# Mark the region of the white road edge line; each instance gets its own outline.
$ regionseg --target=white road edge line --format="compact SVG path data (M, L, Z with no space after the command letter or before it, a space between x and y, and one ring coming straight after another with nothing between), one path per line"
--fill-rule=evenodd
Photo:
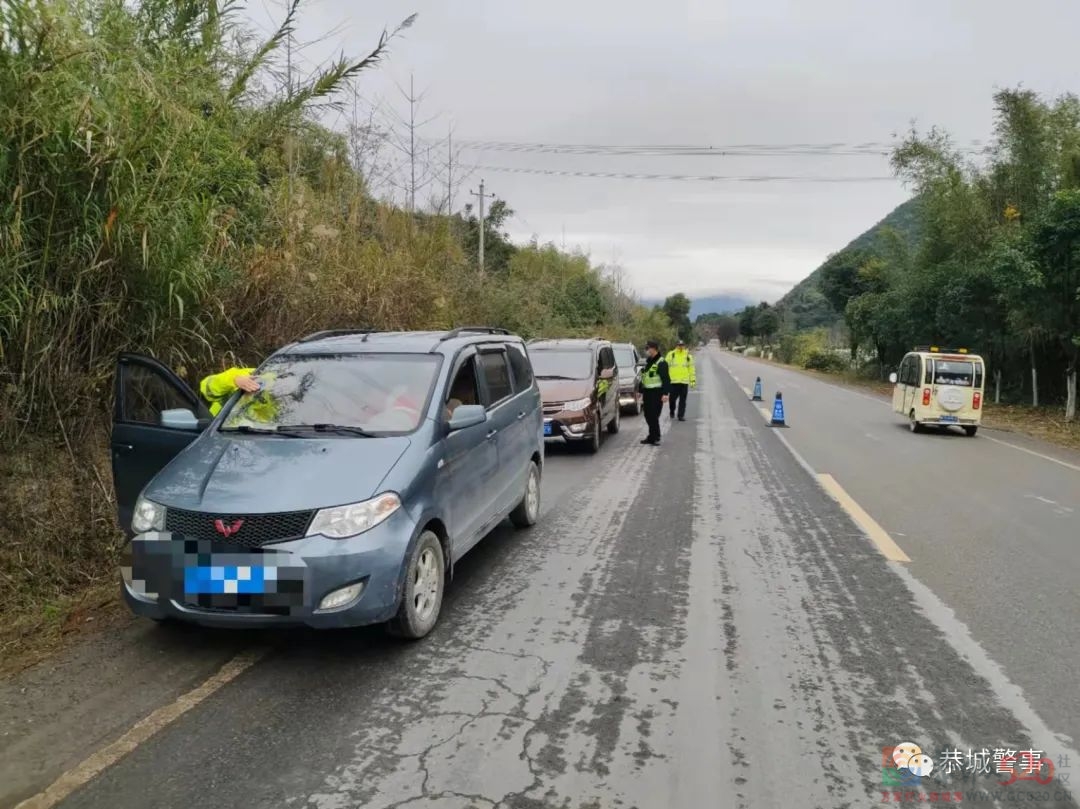
M1034 456L1047 461L1057 464L1075 471L1080 472L1080 465L1076 465L1033 450L988 436L984 434L983 438L987 440Z
M901 579L927 618L942 634L944 641L969 663L974 671L986 679L1000 704L1010 710L1028 733L1033 745L1044 745L1043 739L1056 741L1062 754L1080 759L1080 754L1071 748L1075 741L1064 735L1053 732L1031 706L1020 687L1013 684L1002 667L994 661L973 636L968 626L956 616L955 612L913 574L904 564L886 561L886 565ZM794 448L781 432L775 430L772 434L777 437L818 486L824 488L815 470Z
M16 809L49 809L136 749L141 744L227 684L264 657L269 650L262 648L242 652L227 662L214 674L198 686L180 696L170 704L159 707L134 725L118 739L97 751L58 778L45 790L17 804Z

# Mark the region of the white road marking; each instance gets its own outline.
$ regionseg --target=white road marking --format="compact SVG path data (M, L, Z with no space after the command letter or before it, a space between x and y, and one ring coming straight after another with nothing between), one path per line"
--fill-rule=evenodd
M173 702L157 709L131 727L123 736L93 754L72 769L64 773L45 790L19 803L14 809L47 809L55 805L137 748L141 744L234 679L265 656L267 649L254 649L239 654L227 662L213 675L200 685L180 696Z
M988 436L984 435L984 439L1028 454L1070 469L1074 471L1080 472L1080 465L1075 465L1054 457L1023 447L1004 441Z

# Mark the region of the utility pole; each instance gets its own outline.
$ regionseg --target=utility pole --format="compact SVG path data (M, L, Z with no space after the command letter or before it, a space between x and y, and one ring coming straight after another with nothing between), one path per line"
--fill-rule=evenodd
M485 188L484 181L481 179L479 187L479 193L475 192L469 192L474 196L479 197L479 265L480 273L483 275L485 271L484 258L485 223L484 214Z
M410 192L410 213L415 213L416 177L415 131L415 108L414 77L410 73L410 91L409 95L410 107L410 122L409 126L410 146L410 169L411 173Z
M452 126L448 131L448 148L447 171L447 217L453 217L453 157L452 134Z

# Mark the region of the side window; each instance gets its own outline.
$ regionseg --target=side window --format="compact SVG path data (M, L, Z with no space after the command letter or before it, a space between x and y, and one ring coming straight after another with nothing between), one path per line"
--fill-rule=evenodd
M468 358L457 371L448 390L446 402L446 414L448 419L459 405L476 405L481 404L481 398L478 391L475 356Z
M508 344L507 351L514 379L514 392L519 393L529 389L533 381L532 369L524 351L521 346L514 344Z
M510 375L510 371L505 352L501 350L495 351L486 351L480 354L480 361L484 376L489 400L485 403L488 407L494 406L512 395L513 391Z
M934 360L930 358L925 358L925 369L924 384L932 384L934 372Z
M976 362L974 365L974 378L973 382L976 389L981 389L983 386L984 369L982 363Z
M911 385L916 383L915 372L914 357L908 356L903 361L900 373L900 382L905 385Z
M615 368L616 362L613 350L609 347L604 347L601 352L602 360L604 369Z
M192 409L192 402L164 378L153 370L141 365L131 364L125 366L123 372L123 395L122 420L127 423L159 425L162 411L172 409Z

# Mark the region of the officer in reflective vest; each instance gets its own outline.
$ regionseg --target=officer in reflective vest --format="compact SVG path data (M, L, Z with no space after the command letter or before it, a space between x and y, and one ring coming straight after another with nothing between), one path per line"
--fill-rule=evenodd
M243 415L255 421L272 421L276 408L268 393L260 397L254 396L263 390L263 385L254 377L255 369L249 368L232 367L220 373L207 376L201 380L199 388L202 395L208 402L211 415L217 416L232 395L239 391L251 395L252 399L243 409Z
M679 339L676 347L667 354L666 359L671 381L670 406L670 415L673 420L677 416L679 421L685 421L686 403L689 389L696 387L696 375L693 356L687 348L684 339Z
M670 381L668 366L660 352L658 343L651 340L646 343L647 360L643 369L639 388L643 395L643 404L644 414L649 430L648 436L640 443L650 445L658 445L661 439L660 426L660 415L664 405L668 400Z

